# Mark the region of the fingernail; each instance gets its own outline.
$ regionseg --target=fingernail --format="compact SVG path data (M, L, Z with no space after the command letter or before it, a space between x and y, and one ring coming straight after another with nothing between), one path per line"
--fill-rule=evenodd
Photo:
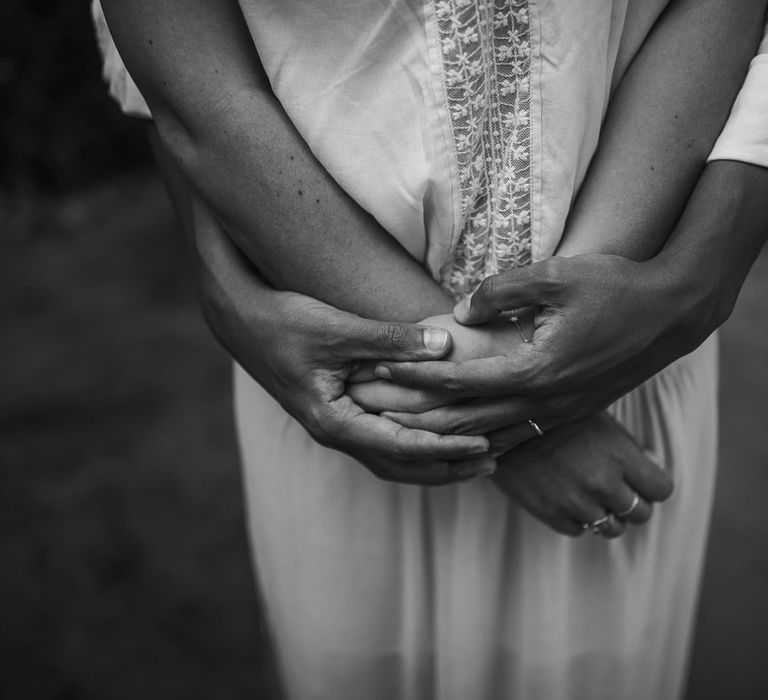
M424 329L423 336L423 341L426 348L431 351L436 352L444 350L449 340L448 330L436 328Z
M456 304L454 308L454 315L458 320L466 318L469 313L471 302L471 296L467 296Z
M391 374L390 370L385 366L380 364L376 366L374 372L375 376L381 379L391 379Z

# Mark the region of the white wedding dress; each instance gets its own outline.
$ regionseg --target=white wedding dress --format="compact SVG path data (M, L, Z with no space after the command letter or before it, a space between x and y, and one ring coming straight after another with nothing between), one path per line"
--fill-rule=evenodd
M236 402L249 526L255 561L289 699L303 700L673 700L682 690L714 486L717 424L716 345L712 339L612 406L613 413L674 477L676 491L646 526L632 528L619 540L562 537L528 515L483 479L438 490L380 482L352 459L318 445L245 372L236 369ZM342 187L457 297L470 292L485 275L550 256L559 242L567 213L596 146L611 87L665 3L660 0L538 0L241 0L240 4L276 95L315 154ZM755 116L766 113L767 55L756 58L747 83L713 156L768 164L768 128ZM148 110L121 63L96 4L107 80L126 111L148 115Z

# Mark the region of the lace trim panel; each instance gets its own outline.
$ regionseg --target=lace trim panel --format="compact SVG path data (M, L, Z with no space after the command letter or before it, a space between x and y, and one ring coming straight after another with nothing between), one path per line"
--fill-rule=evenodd
M460 235L451 259L442 271L443 285L459 298L471 293L486 275L531 263L531 155L530 151L531 67L530 17L528 0L433 0L442 62L443 78L458 164L461 220Z

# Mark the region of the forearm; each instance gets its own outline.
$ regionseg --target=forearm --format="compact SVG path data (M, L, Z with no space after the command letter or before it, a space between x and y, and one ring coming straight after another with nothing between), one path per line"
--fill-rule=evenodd
M608 109L597 152L572 211L557 254L568 256L586 253L611 253L638 260L650 259L663 247L686 205L710 151L724 123L762 32L766 2L761 0L739 3L738 10L723 0L680 0L673 2L652 31L619 86Z
M654 259L653 264L674 287L676 300L681 308L691 306L690 316L696 319L690 326L691 341L697 345L729 317L745 278L768 236L768 169L745 163L730 161L714 161L707 165L677 227L661 253Z
M345 310L371 318L406 320L416 320L450 308L450 299L413 258L341 189L315 160L276 105L258 99L260 109L243 107L249 118L227 124L207 142L195 148L181 162L188 177L220 215L225 227L267 280L277 288L301 292Z
M195 188L208 200L238 245L274 287L301 292L369 318L415 320L451 309L451 300L420 266L378 223L346 195L313 156L270 91L256 52L245 30L236 3L193 1L140 3L135 0L105 0L105 9L119 49L151 107L162 143Z

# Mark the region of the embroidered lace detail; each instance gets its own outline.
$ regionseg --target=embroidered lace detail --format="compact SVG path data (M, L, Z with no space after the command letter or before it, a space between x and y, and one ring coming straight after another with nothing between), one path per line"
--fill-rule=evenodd
M531 57L529 0L433 0L445 89L458 162L458 177L460 189L461 232L450 262L443 268L443 285L458 297L471 293L486 275L531 263L531 176L530 153Z

